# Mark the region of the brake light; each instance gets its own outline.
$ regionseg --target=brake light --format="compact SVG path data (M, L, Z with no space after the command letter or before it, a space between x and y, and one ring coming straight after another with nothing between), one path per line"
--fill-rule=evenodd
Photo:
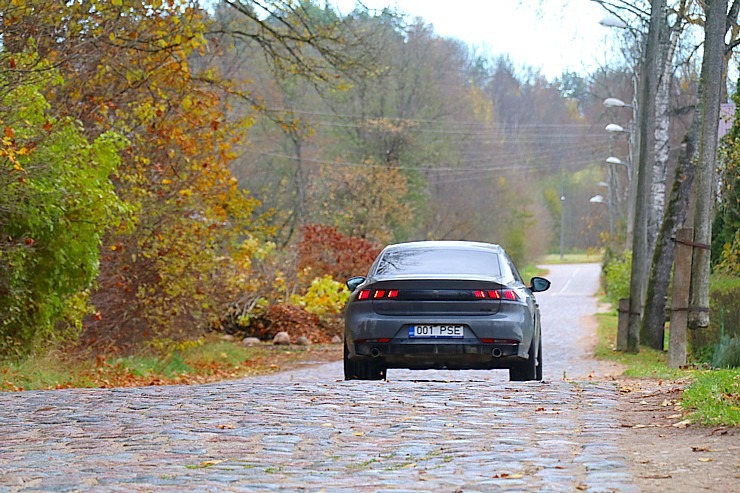
M519 298L515 291L511 289L502 289L500 290L486 290L488 291L477 290L473 291L474 295L477 299L486 299L499 300L503 299L511 301L519 301Z
M390 299L397 298L399 294L399 290L380 290L364 289L359 292L357 296L356 301L360 301L372 299Z
M502 290L505 299L515 301L519 300L518 299L518 297L514 290Z

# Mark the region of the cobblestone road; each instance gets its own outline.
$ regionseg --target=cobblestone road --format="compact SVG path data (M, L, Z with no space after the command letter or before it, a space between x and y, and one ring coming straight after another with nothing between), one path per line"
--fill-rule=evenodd
M543 314L544 382L507 382L507 371L462 372L390 370L388 382L341 381L341 363L258 378L196 386L151 387L131 389L42 391L0 394L0 491L281 491L372 492L575 491L636 491L621 452L614 446L614 435L620 432L615 409L617 390L613 385L589 380L587 375L600 369L578 342L589 335L581 318L594 312L598 265L552 266L553 289L538 296Z

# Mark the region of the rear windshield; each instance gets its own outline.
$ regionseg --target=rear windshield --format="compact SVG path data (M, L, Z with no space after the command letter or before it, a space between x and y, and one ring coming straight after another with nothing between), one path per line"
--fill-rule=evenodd
M501 278L501 272L497 253L488 251L424 248L414 248L406 250L392 250L384 253L379 261L374 274L376 278L383 278L399 276L403 277L417 275L463 276L468 275Z

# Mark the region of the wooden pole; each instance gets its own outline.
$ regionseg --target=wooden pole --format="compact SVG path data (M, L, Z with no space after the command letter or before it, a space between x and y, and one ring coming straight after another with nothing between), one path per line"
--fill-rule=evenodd
M668 368L677 368L686 365L688 308L690 291L692 256L693 228L680 228L676 235L675 257L669 338L668 353Z
M617 349L619 351L627 351L628 337L629 317L630 303L630 298L623 298L619 300L618 315Z

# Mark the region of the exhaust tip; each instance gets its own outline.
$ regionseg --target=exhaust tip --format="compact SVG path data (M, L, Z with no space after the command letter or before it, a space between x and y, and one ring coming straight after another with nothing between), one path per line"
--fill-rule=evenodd
M370 355L375 358L377 358L380 354L380 350L376 347L375 347L370 350Z
M492 351L492 356L497 358L502 356L502 350L499 348L494 348Z

